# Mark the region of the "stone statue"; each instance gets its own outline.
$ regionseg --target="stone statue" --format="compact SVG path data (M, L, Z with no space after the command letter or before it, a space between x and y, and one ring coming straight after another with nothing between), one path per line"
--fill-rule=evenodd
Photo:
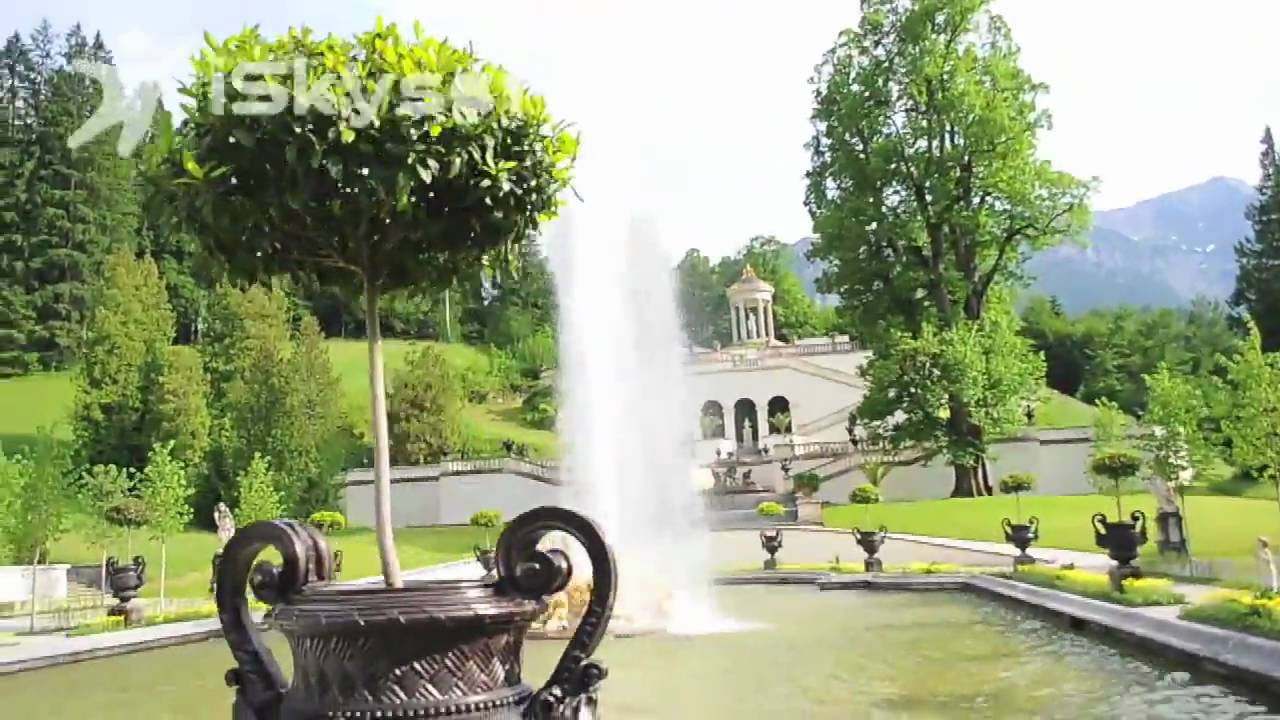
M749 447L753 445L754 440L753 431L753 427L749 419L746 419L743 424L743 445Z
M1154 476L1147 477L1147 486L1157 501L1158 511L1163 513L1168 512L1179 512L1177 501L1173 490L1168 482L1161 478Z
M234 518L231 512L224 502L220 502L215 506L214 513L214 518L221 547L224 547L230 539L235 533L236 529Z
M1264 587L1268 587L1273 592L1280 592L1280 580L1277 575L1277 570L1272 553L1269 546L1269 540L1265 537L1260 536L1257 540L1258 544L1257 557L1260 575L1260 582Z

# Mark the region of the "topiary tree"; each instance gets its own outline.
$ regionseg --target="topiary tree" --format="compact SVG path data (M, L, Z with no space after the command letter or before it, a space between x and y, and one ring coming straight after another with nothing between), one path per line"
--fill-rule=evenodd
M112 521L112 510L127 498L132 481L132 470L112 465L95 465L82 473L78 488L79 511L75 519L76 526L89 545L100 549L100 590L107 593L106 572L106 562L109 548L118 538L121 526Z
M485 543L485 547L490 547L489 538L489 530L498 527L502 524L502 514L496 510L480 510L473 514L469 519L469 524L473 527L482 528L484 532Z
M1020 524L1022 517L1020 505L1020 495L1025 492L1029 492L1034 489L1036 482L1035 476L1030 473L1011 473L1000 480L998 487L1001 494L1011 494L1015 495L1016 515Z
M118 527L124 528L126 537L126 557L133 557L132 533L136 529L144 527L147 523L147 511L145 503L141 498L131 495L122 498L106 510L108 521Z
M756 506L756 511L759 516L767 518L783 516L785 509L780 503L770 501L765 501Z
M852 490L849 496L849 500L852 504L864 506L864 521L869 527L870 523L870 505L881 503L881 495L879 489L870 483L857 486Z
M482 62L472 52L424 35L418 26L410 36L379 20L373 29L351 38L319 37L306 27L269 39L253 27L223 41L206 36L208 47L192 60L195 76L180 89L189 101L170 156L182 175L177 204L200 238L237 273L255 277L289 272L351 295L363 294L369 353L377 535L384 579L391 588L403 586L391 532L389 435L379 305L386 292L426 285L445 287L465 269L480 266L483 257L529 239L558 210L560 192L568 186L577 140L549 116L542 98L532 95L500 66ZM265 94L249 95L223 77L248 61L275 61L279 68ZM365 96L385 78L399 79L398 91L372 103ZM307 62L306 88L294 87L293 59ZM329 84L311 84L337 68L348 75Z
M389 418L394 461L401 464L419 464L436 462L458 449L462 437L461 414L464 403L451 366L441 352L431 345L424 345L406 360L406 366L395 374L390 395Z
M271 469L269 460L255 453L248 468L238 479L238 488L237 505L234 516L241 525L246 525L259 520L274 520L283 516L284 509L280 494L276 487L276 475Z
M1112 494L1115 500L1118 519L1123 517L1121 502L1122 489L1138 475L1143 465L1142 457L1136 452L1130 449L1119 447L1101 450L1092 457L1089 465L1090 475L1095 486L1102 492Z
M868 461L861 464L861 469L869 484L876 488L879 488L889 473L893 469L893 465L884 462Z
M338 532L346 528L347 523L345 517L342 513L334 511L317 511L309 516L307 522L324 534L328 535L334 532Z
M796 492L800 493L804 498L810 498L819 490L823 480L821 476L817 473L812 471L804 471L793 476L793 486Z

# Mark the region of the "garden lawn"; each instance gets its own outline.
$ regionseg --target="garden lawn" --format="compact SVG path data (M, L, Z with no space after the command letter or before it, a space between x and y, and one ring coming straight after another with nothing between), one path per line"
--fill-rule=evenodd
M219 546L216 533L192 530L184 532L170 539L167 550L166 597L198 598L207 597L212 555ZM461 527L404 528L394 531L402 567L410 569L472 557L473 546L484 541L481 528ZM381 572L373 529L354 528L330 535L328 539L331 549L343 551L343 569L340 580L351 580L377 575ZM131 554L142 554L147 561L146 584L140 594L144 597L159 597L160 545L142 533L135 532ZM100 562L100 550L87 546L81 537L71 534L53 545L51 555L54 563L96 564ZM131 558L122 540L109 551L114 554Z
M1198 557L1230 560L1249 572L1253 571L1252 556L1259 535L1280 539L1280 510L1275 502L1258 499L1214 496L1189 496L1187 500L1187 529L1193 552ZM1005 516L1015 520L1015 502L1012 496L887 503L871 506L870 517L872 526L886 525L891 532L1005 543L1000 523ZM1115 519L1115 502L1110 496L1088 495L1084 496L1028 496L1022 498L1023 516L1035 515L1039 518L1041 538L1036 544L1046 547L1102 553L1095 545L1090 520L1092 514L1100 511ZM1149 540L1143 555L1155 555L1155 501L1149 494L1136 494L1122 497L1125 514L1135 508L1147 513ZM862 506L845 505L828 507L824 511L825 525L844 528L867 525Z
M37 429L41 427L50 427L58 437L70 439L72 430L70 423L74 398L74 388L70 372L53 372L0 380L0 449L11 453L34 442Z
M1036 428L1052 429L1057 428L1091 427L1097 414L1096 407L1051 389L1046 389L1041 397L1041 404L1036 408L1035 423Z

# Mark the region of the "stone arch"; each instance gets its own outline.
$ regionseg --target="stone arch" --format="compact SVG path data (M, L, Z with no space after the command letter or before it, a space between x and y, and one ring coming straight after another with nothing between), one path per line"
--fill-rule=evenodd
M771 398L767 404L767 411L768 433L784 434L793 432L793 419L791 415L791 409L789 401L786 397L779 395ZM776 426L775 419L780 416L786 416L786 421L780 429Z
M718 401L710 400L703 404L700 413L701 438L705 440L712 439L724 439L726 427L723 406Z
M751 445L755 444L761 436L756 405L754 401L748 398L741 398L734 403L734 439L739 446L747 443L745 436L745 423L750 420L751 430Z

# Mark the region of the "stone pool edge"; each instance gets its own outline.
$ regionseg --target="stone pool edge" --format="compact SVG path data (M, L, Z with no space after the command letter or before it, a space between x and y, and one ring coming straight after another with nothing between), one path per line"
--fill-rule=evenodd
M751 573L717 578L715 583L723 585L813 585L823 591L858 589L932 591L965 591L1011 602L1064 619L1072 630L1091 632L1111 637L1156 654L1189 663L1198 668L1236 683L1242 683L1269 697L1280 697L1280 642L1252 636L1244 633L1146 612L1141 608L1131 608L994 576L978 574L937 574L915 575L871 574L846 575L818 572L784 572Z

